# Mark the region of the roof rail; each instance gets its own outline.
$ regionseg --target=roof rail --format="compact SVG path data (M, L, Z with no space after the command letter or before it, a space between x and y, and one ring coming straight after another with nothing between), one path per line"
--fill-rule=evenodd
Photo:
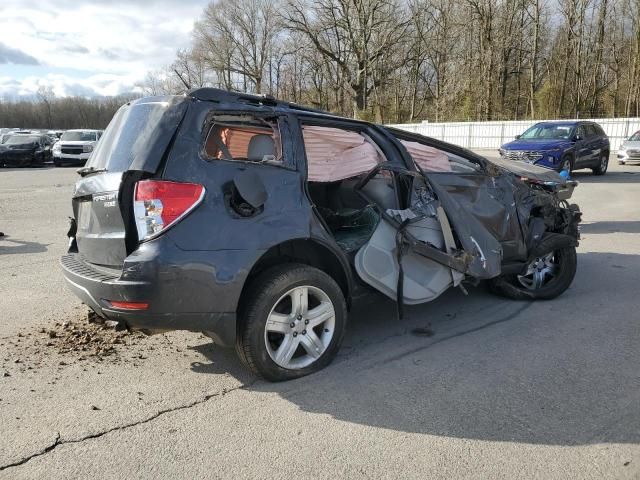
M238 101L256 105L260 105L276 107L278 106L303 111L325 114L329 114L328 112L316 109L301 106L297 104L278 100L270 95L257 95L238 92L234 92L216 88L204 87L188 91L187 95L193 98L204 101L227 102L234 102Z
M191 90L186 94L199 100L208 101L226 102L239 101L264 105L270 105L274 106L278 103L275 98L269 95L255 95L238 92L234 92L216 88L203 87Z

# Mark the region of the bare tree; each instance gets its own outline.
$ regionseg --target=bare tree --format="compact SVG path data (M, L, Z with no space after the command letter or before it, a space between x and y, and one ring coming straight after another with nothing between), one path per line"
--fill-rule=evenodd
M359 117L367 109L369 96L374 88L381 86L387 68L374 68L375 64L387 55L392 48L400 44L409 25L405 10L401 4L394 0L319 0L312 2L301 0L291 0L283 14L288 29L303 34L325 58L327 62L334 64L349 87L354 116Z
M55 95L51 86L40 86L37 91L36 96L40 101L44 109L47 128L52 129L52 103L55 98Z
M203 19L197 23L195 32L200 52L214 70L228 75L224 82L229 86L238 86L232 77L238 74L242 91L250 89L257 93L262 93L266 69L271 60L270 56L274 49L275 42L282 30L276 0L215 0L205 8Z

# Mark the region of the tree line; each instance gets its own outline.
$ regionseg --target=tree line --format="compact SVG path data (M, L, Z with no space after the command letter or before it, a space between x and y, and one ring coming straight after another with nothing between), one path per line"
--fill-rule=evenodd
M149 73L136 89L143 94L173 94L204 86L263 94L357 118L392 123L423 121L494 120L594 117L640 116L640 0L213 0L195 23L191 46L178 52L170 66ZM50 90L40 89L37 101L0 101L0 125L39 128L104 127L118 107L132 97L100 98L55 98Z
M640 0L213 0L195 24L192 46L177 53L175 61L165 69L151 73L140 86L146 93L171 93L205 85L266 94L350 116L385 122L558 118L608 116L640 116Z
M56 97L51 88L41 87L35 97L26 99L0 100L0 127L11 128L44 129L71 129L75 128L104 129L120 106L136 97L136 95L132 94L110 97Z

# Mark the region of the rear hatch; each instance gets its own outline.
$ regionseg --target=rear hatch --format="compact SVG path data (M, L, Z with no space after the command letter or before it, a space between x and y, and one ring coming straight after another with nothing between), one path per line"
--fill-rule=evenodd
M77 228L75 237L78 251L86 262L107 267L121 267L132 246L138 242L135 224L132 219L133 195L136 181L153 175L160 167L169 145L186 111L185 97L148 97L125 105L118 110L96 147L86 166L78 171L83 177L76 183L72 202Z

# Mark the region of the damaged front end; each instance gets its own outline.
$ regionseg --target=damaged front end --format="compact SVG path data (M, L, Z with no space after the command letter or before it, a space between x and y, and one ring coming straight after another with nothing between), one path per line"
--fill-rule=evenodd
M476 284L479 280L489 280L498 292L514 298L552 298L568 287L575 271L575 248L578 244L581 213L578 206L567 201L577 183L564 180L555 173L514 172L489 163L484 175L430 174L385 164L377 166L362 180L356 189L368 203L375 204L376 200L367 194L366 183L384 170L396 176L400 185L405 185L405 208L398 210L379 208L381 219L370 240L356 255L355 266L360 279L397 301L400 315L404 304L417 304L431 301L452 286L462 286L463 281ZM558 285L560 276L564 285Z

